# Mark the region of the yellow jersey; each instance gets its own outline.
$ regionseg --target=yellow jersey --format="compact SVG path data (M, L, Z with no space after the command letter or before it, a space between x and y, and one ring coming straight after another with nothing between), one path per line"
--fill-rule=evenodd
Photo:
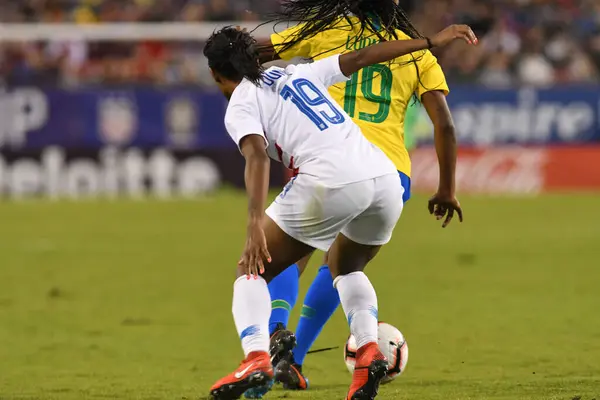
M447 94L449 90L444 74L435 57L430 51L422 51L398 58L389 63L370 66L354 74L347 83L335 85L329 88L330 94L359 126L367 139L381 149L391 160L399 171L410 177L411 167L409 155L404 142L404 121L407 108L414 93L420 98L423 93L434 90L442 91ZM318 60L335 54L351 52L375 44L380 41L375 33L366 30L359 38L360 24L356 17L350 17L352 24L341 18L334 28L323 31L283 52L277 54L286 61L298 56ZM276 33L271 36L271 41L276 51L278 47L295 37L301 25L297 25L280 33ZM403 41L411 38L399 30L397 37Z

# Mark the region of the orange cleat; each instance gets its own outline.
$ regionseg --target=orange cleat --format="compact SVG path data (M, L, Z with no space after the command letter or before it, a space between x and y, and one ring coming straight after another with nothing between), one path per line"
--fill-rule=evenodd
M210 394L214 400L234 400L239 399L241 395L249 389L264 385L273 379L273 370L269 354L268 352L251 352L247 357L234 372L216 382L211 388Z
M376 397L381 379L384 378L387 372L388 364L386 359L379 349L377 342L373 342L365 345L358 349L356 356L356 363L351 385L346 400L372 400Z

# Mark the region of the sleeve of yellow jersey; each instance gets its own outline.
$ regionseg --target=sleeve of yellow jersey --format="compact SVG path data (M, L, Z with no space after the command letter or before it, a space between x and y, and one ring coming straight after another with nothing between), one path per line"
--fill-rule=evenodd
M281 32L272 34L271 37L271 42L279 57L284 60L289 60L295 57L301 57L310 58L312 53L312 45L315 38L314 37L307 40L304 40L296 44L292 47L283 52L279 51L280 47L289 40L295 37L302 26L301 24Z
M430 91L443 91L446 96L450 92L443 72L440 65L438 64L437 59L430 51L425 51L421 59L417 61L419 69L419 76L420 80L418 84L417 92L419 100L423 94Z

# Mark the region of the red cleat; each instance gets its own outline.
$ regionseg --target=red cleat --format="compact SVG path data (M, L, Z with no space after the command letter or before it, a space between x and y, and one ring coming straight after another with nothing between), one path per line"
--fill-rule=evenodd
M247 357L234 372L216 382L211 388L210 394L214 400L234 400L239 399L241 395L249 389L265 385L273 378L273 370L270 358L269 353L265 352L251 352Z
M377 343L373 342L365 345L358 349L356 357L356 363L351 385L346 400L372 400L376 397L381 379L384 378L387 372L388 364L386 359L380 351Z

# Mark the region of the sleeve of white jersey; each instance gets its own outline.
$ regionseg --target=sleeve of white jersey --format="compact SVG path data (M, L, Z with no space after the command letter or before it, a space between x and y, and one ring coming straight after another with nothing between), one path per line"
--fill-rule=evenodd
M343 74L340 67L340 56L339 54L316 61L308 65L314 75L327 87L342 82L348 81L350 78Z
M265 140L265 149L268 144L260 119L260 113L256 100L256 96L249 92L244 91L244 93L238 93L231 99L226 112L225 119L225 125L228 133L234 141L239 147L241 140L245 137L251 135L259 135Z

